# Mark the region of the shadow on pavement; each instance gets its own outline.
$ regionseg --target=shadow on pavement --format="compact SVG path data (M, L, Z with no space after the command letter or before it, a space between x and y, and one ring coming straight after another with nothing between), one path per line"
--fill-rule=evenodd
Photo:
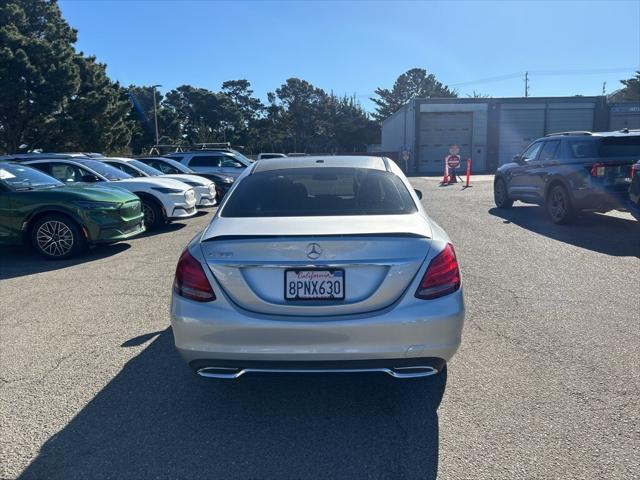
M126 243L118 243L110 245L101 245L91 248L88 252L82 253L77 257L66 260L50 260L41 256L28 246L0 247L0 280L13 278L66 268L84 263L106 258L120 253L130 248L130 245Z
M531 206L517 206L506 210L494 208L490 209L489 213L502 219L507 223L512 223L529 230L556 240L600 253L615 256L640 257L640 223L635 220L606 215L585 213L579 216L569 225L555 225L550 221L541 207Z
M172 223L165 224L150 231L146 231L140 234L135 237L136 239L150 237L161 234L180 230L187 225L183 223L170 222Z
M79 412L68 425L45 443L37 456L21 475L21 479L119 478L123 479L180 478L268 479L273 478L325 478L338 479L373 478L436 478L438 458L438 410L446 385L446 371L437 377L415 380L398 380L382 375L294 375L248 376L232 382L201 379L193 375L174 349L171 329L166 329L136 357Z

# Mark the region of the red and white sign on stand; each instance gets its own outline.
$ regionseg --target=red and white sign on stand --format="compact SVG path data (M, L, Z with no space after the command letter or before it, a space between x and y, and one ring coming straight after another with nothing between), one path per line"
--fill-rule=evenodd
M460 157L457 155L448 155L446 159L447 164L450 169L455 169L459 167L460 165Z
M457 182L455 169L459 167L461 160L459 154L460 150L457 145L454 144L449 146L449 155L445 157L445 177L442 183L455 183Z

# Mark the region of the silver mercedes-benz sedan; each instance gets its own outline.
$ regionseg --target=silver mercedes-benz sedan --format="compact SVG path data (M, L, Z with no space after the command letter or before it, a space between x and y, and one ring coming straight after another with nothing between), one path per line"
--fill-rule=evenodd
M237 378L246 373L263 372L383 372L398 378L424 377L441 371L460 346L464 315L463 293L456 255L447 234L426 215L416 192L396 164L387 158L358 156L267 159L252 164L238 179L207 228L190 242L178 261L173 289L171 315L176 347L195 373L207 378Z

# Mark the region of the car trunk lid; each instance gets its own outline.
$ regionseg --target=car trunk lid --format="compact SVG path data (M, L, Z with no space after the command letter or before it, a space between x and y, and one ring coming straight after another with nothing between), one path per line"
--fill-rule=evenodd
M424 217L417 213L408 215L265 218L233 218L217 217L203 235L201 247L208 266L232 301L241 307L259 313L281 315L329 316L362 313L381 309L395 302L403 293L414 278L429 252L431 231ZM287 271L302 272L301 277L312 274L306 272L334 273L342 281L344 298L319 298L295 299L287 298Z

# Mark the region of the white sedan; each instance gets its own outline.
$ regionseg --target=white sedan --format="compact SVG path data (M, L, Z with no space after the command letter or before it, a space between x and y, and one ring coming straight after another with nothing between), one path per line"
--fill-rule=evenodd
M197 175L185 174L166 174L138 160L129 158L119 157L101 157L96 159L114 167L134 177L155 177L170 178L184 183L193 188L196 195L196 207L210 207L216 205L216 187L215 183L208 179Z

